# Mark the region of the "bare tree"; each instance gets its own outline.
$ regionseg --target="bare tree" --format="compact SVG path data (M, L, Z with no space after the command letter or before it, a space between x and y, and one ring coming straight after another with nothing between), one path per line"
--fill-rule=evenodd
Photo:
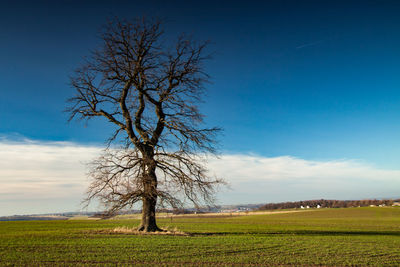
M115 131L108 141L107 147L102 155L92 162L90 171L91 183L88 189L86 201L98 199L106 206L109 213L131 206L138 201L142 201L142 220L139 231L158 231L155 214L157 202L174 207L182 206L187 199L196 205L206 202L211 202L216 186L224 181L209 176L202 160L204 155L215 153L215 137L220 128L200 128L204 118L197 108L205 91L204 85L209 78L203 69L203 62L209 57L203 54L208 42L198 44L182 35L169 49L162 39L163 32L158 21L139 19L134 21L125 21L115 20L106 26L101 36L102 46L93 52L82 67L76 70L71 79L71 86L76 89L76 95L69 100L70 105L66 110L72 114L70 118L89 119L96 117L104 117L115 126ZM117 148L109 145L116 142L122 144Z

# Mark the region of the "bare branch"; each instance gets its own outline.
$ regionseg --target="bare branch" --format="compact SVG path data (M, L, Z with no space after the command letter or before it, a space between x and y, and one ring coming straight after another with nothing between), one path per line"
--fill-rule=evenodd
M83 67L77 69L71 79L71 85L77 92L69 101L68 111L71 119L75 118L88 120L95 117L102 117L115 125L115 131L108 141L108 147L100 157L92 162L89 175L91 180L87 193L86 204L95 199L104 204L110 215L139 201L143 201L142 225L139 229L155 232L158 228L155 223L155 209L158 198L159 204L175 207L183 205L187 200L198 206L202 203L212 203L217 184L223 184L222 180L210 177L199 153L215 153L216 135L221 130L217 127L209 128L202 128L203 118L197 107L205 91L204 84L208 82L208 76L203 69L203 62L209 58L205 53L208 42L198 44L183 35L179 37L173 49L166 48L160 38L163 32L158 21L140 19L132 22L115 20L107 24L101 37L102 47L94 51ZM110 143L122 143L122 148L113 148Z

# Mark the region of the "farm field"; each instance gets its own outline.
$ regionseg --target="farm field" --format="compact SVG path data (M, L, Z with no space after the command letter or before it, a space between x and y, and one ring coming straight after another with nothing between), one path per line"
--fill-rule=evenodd
M278 265L325 266L400 266L400 208L392 207L369 207L364 208L330 209L307 210L303 212L266 214L239 216L217 216L162 218L158 220L159 226L171 229L175 228L189 234L188 236L176 235L137 235L111 232L118 227L136 227L140 220L102 220L36 221L0 222L0 266L122 266L126 265L145 266L153 265L170 266L178 265L215 266L274 266Z

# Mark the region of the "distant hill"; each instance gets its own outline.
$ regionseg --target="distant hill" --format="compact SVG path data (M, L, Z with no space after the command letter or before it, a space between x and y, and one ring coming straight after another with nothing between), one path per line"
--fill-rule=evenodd
M225 205L213 207L209 207L197 209L193 208L183 209L175 210L177 209L159 209L158 212L162 212L178 214L192 213L227 212L241 212L255 210L268 210L305 208L342 208L353 207L376 206L391 206L394 204L398 206L400 205L400 199L387 199L379 200L375 199L357 200L330 200L320 199L318 200L310 200L291 202L270 203L264 204L249 204ZM113 216L106 216L101 212L62 212L64 213L44 214L22 215L5 216L0 217L0 221L21 221L44 220L67 220L76 216L87 216L93 218L99 218L106 219ZM128 210L126 211L121 211L113 215L134 214L142 212L139 210Z

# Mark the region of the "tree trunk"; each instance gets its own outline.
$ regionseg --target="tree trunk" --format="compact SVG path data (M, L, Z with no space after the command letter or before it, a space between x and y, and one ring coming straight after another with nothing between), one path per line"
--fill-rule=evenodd
M157 198L156 196L154 197L143 197L142 202L143 200L142 217L142 221L140 226L138 229L139 231L150 232L163 231L157 226L156 221L156 206Z
M157 179L155 171L155 164L153 160L148 160L149 164L147 166L147 175L143 181L144 185L144 195L142 198L143 205L142 210L142 220L141 224L138 229L139 231L150 232L163 231L156 225L156 215L157 193Z

